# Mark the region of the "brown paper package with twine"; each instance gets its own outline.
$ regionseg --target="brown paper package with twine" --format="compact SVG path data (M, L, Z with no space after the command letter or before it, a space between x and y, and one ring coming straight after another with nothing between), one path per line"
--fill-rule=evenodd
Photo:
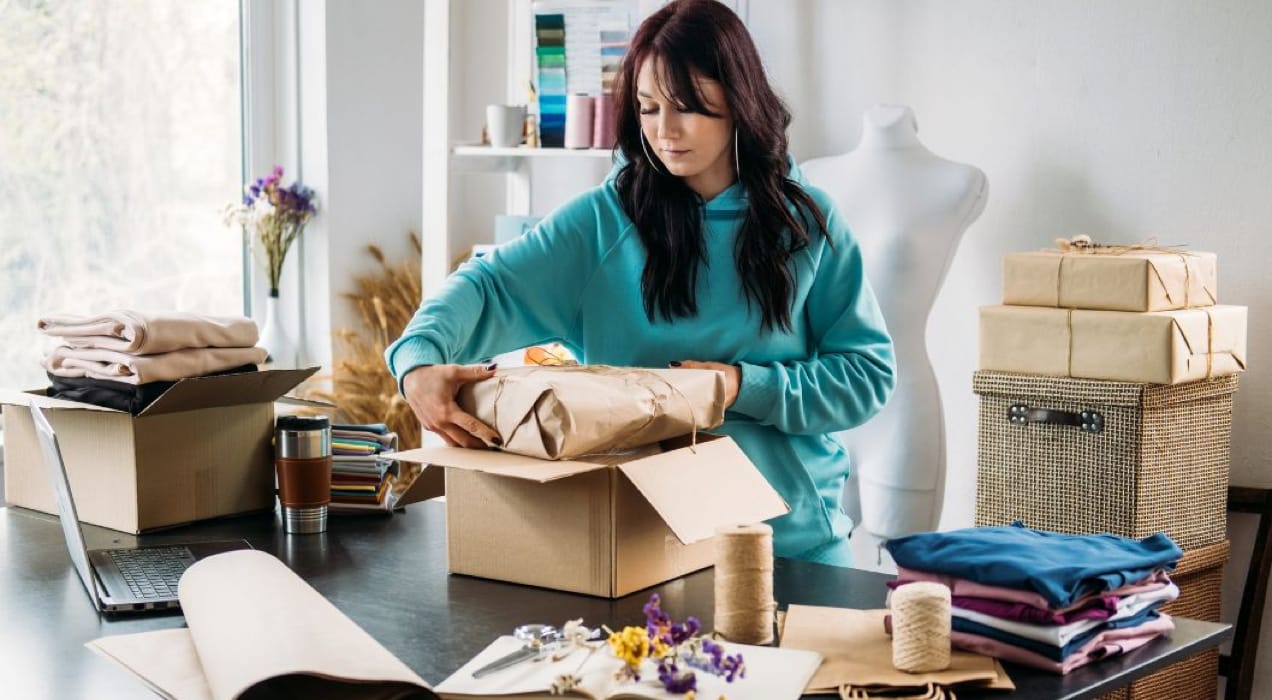
M722 526L716 530L715 597L714 621L716 635L728 641L747 644L770 644L773 640L773 629L776 606L773 594L773 567L772 528L765 523Z

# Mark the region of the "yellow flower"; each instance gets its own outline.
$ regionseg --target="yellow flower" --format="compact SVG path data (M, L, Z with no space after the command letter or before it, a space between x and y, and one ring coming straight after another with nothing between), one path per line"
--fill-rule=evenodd
M650 655L651 645L646 629L642 627L627 626L622 631L612 633L607 640L614 654L629 666L634 668L638 667Z
M666 656L671 651L671 647L667 644L659 637L656 637L651 640L651 647L652 657L656 659L660 659Z

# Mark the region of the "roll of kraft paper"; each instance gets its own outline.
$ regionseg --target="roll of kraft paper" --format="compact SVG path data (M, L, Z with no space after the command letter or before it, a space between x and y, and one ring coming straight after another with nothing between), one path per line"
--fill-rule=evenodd
M763 523L722 526L716 530L715 593L714 623L716 634L728 641L747 644L766 644L772 641L776 605L773 595L773 570L772 527Z
M572 94L567 97L564 143L564 147L572 149L582 149L591 147L595 99L587 94Z
M613 98L611 94L602 94L595 99L592 144L592 148L612 149L616 141L616 128L613 107Z

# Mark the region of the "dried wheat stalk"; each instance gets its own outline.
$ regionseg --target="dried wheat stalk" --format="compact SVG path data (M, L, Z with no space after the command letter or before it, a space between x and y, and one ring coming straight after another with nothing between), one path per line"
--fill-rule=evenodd
M354 277L354 291L343 295L356 309L363 328L359 330L340 329L334 334L348 352L335 364L330 391L314 390L310 397L330 402L337 407L337 421L356 423L384 423L399 436L399 447L405 450L420 445L420 426L406 401L398 393L396 383L384 362L384 353L389 344L398 338L417 309L422 294L420 265L421 241L414 232L409 235L416 255L411 260L394 264L387 261L381 248L368 244L367 250L380 266L376 273Z

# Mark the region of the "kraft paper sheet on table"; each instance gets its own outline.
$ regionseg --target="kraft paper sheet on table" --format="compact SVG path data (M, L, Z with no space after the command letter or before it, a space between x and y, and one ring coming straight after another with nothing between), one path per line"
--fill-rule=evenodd
M513 368L499 371L494 378L463 385L456 400L460 407L495 429L503 441L502 451L548 460L572 459L586 454L624 450L686 435L721 425L724 417L724 374L713 370L681 369L654 369L589 365L585 366Z
M231 700L251 691L318 700L395 700L436 698L428 684L275 557L258 551L244 550L209 557L192 565L182 577L178 590L188 628L103 637L88 643L88 647L127 669L160 696L174 700Z
M998 661L990 657L952 649L950 667L944 671L912 674L896 670L892 664L892 641L885 631L884 618L890 611L791 605L786 613L782 628L781 648L801 649L819 652L825 660L807 685L807 693L838 693L843 687L862 688L911 688L934 684L953 686L966 683L977 687L1010 690L1015 687Z

